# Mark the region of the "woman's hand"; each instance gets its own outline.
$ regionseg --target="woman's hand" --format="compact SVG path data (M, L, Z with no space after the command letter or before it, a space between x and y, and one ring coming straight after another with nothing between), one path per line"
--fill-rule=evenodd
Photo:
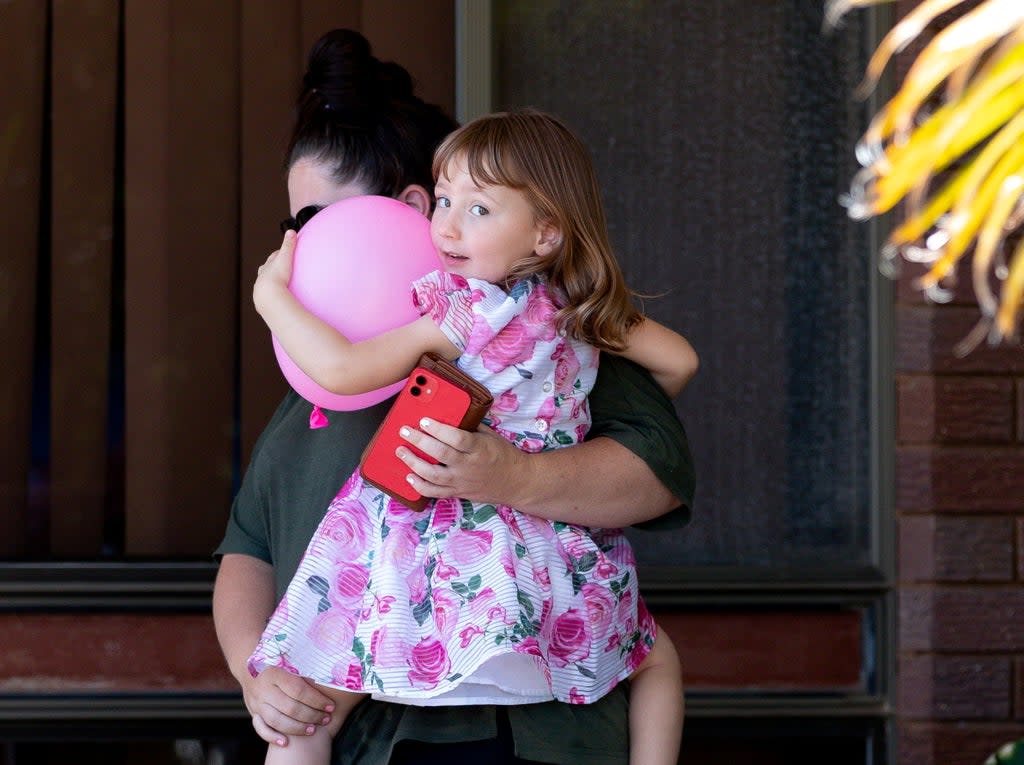
M434 498L455 496L477 502L497 502L522 507L528 503L518 492L527 482L522 478L530 466L525 454L486 426L481 425L476 432L470 432L425 418L420 423L420 429L404 428L400 435L419 450L437 459L440 464L433 464L421 458L408 448L399 447L396 453L410 469L409 484L424 496Z
M264 264L259 267L253 290L253 299L258 311L262 312L268 300L272 300L277 290L287 290L292 273L296 234L290 230L285 233L280 249L270 254Z
M329 723L334 706L330 699L315 688L310 681L278 667L267 667L257 676L242 684L244 702L251 715L254 729L265 742L280 746L288 746L288 735L312 735L318 726Z

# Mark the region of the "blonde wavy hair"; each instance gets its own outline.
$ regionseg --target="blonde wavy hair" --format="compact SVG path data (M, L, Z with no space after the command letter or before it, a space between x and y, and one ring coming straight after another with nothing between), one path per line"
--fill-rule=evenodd
M477 186L503 186L523 192L537 220L554 225L562 236L554 252L543 259L531 258L514 265L507 278L509 284L536 273L544 273L552 285L563 293L567 301L556 316L557 327L571 336L603 350L620 351L625 347L627 332L642 319L611 247L596 174L590 155L580 138L557 118L531 108L483 116L454 131L437 149L433 163L434 180L447 173L455 159L463 161Z

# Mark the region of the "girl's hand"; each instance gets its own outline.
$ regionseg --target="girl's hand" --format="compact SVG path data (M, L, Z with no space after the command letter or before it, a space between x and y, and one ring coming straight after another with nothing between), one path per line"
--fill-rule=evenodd
M253 291L253 299L257 309L261 312L267 301L273 298L276 291L283 289L287 290L292 275L294 248L295 250L296 234L290 230L285 233L280 249L272 253L259 268Z
M268 743L280 746L287 746L290 735L312 735L318 726L328 723L333 705L330 699L315 688L310 681L277 667L267 667L262 673L243 684L243 698L252 718L252 724L257 734Z
M396 453L410 469L409 484L424 496L435 498L455 496L477 502L494 502L516 506L525 501L525 497L519 497L519 491L527 482L523 480L524 473L529 467L528 456L486 426L481 425L476 432L470 432L425 418L420 423L420 429L406 428L401 434L409 443L438 460L440 464L433 464L417 456L411 449L399 447Z

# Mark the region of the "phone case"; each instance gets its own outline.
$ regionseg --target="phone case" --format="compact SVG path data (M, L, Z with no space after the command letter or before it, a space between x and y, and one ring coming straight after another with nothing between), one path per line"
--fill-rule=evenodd
M394 454L398 445L404 445L422 458L433 463L438 462L401 438L398 431L404 426L417 427L421 418L428 416L435 420L467 430L475 429L494 402L488 389L437 354L429 353L423 355L403 387L391 409L364 451L360 463L360 471L365 481L414 510L423 510L429 500L418 493L405 479L410 469Z

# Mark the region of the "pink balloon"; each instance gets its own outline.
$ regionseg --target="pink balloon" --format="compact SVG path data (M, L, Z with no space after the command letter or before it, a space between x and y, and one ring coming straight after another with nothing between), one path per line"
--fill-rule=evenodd
M341 200L321 210L303 226L297 236L290 290L305 307L353 341L363 340L417 319L419 314L412 302L411 282L442 266L431 240L428 219L414 209L394 199L381 196L361 196ZM288 356L274 336L273 344L279 365L288 383L306 400L327 409L345 411L366 408L398 393L405 380L359 395L338 395L325 390L302 372Z

